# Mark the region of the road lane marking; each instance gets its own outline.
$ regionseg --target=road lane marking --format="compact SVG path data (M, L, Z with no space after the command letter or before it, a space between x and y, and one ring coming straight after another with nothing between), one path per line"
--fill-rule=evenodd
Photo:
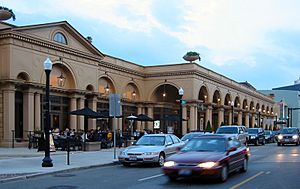
M264 171L262 171L253 176L235 185L230 188L231 189L235 189L239 187L247 182L248 182L253 179L264 173Z
M156 175L144 178L137 180L139 181L143 181L147 180L158 177L163 176L163 174L160 174Z

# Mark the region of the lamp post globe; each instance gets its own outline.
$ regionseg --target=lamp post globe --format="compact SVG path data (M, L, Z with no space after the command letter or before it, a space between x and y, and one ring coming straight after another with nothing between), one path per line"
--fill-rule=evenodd
M50 85L50 75L52 68L52 62L49 57L44 62L44 69L46 76L46 93L45 91L46 111L45 118L46 118L44 127L45 139L45 156L42 163L42 167L53 167L52 158L51 160L50 153L50 142L49 138L50 122L50 101L49 97Z
M182 129L183 131L182 126L182 98L184 94L184 91L182 87L180 87L178 91L179 96L180 108L179 117L180 115L179 120L179 127L181 134L183 134Z

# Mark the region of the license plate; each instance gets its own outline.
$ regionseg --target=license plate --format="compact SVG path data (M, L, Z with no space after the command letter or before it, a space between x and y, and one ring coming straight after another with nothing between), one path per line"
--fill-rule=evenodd
M191 170L187 169L182 169L179 171L179 175L184 176L192 175L191 174Z
M129 157L129 160L132 161L136 161L137 159L137 157L133 156L134 157Z
M288 142L289 142L289 139L286 139L283 141Z

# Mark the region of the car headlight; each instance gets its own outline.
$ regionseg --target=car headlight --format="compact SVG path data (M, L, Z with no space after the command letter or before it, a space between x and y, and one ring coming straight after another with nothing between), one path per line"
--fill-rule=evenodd
M218 163L214 162L203 162L205 163L201 163L197 165L198 167L205 168L211 168L218 165Z
M300 137L297 135L293 135L292 138L294 139L298 139Z
M283 139L283 136L282 135L278 135L278 139L281 140Z
M159 152L144 152L143 155L159 155Z
M168 161L164 163L164 166L167 167L172 167L176 165L177 164L173 161Z
M254 139L255 139L255 136L252 136L249 138Z
M126 152L125 151L121 151L120 154L120 155L125 156L126 156Z

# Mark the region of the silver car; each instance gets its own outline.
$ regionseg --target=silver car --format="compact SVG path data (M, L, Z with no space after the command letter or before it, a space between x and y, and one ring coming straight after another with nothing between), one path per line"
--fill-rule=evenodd
M130 166L131 163L156 163L160 166L163 166L166 157L179 151L179 149L185 144L179 138L172 134L148 134L143 136L137 141L135 145L125 148L118 156L118 160L125 166Z
M240 140L242 143L246 144L247 142L248 137L248 133L246 128L245 126L231 125L229 126L222 126L217 129L216 134L222 134L227 136L234 137Z

